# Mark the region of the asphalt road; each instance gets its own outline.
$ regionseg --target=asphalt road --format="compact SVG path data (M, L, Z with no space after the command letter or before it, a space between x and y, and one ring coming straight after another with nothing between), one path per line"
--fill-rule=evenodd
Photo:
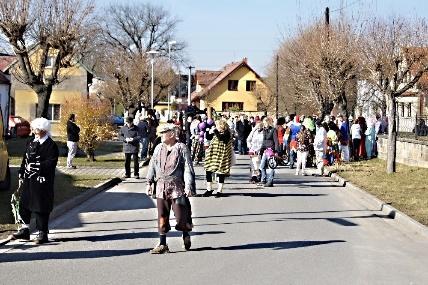
M181 234L172 229L167 240L171 253L158 256L150 255L149 251L158 241L155 202L144 194L146 184L142 181L128 181L98 195L51 223L51 243L39 246L23 242L13 249L13 244L0 248L0 284L222 284L428 284L428 239L412 234L397 226L395 221L383 216L380 211L361 204L343 188L327 179L308 176L294 176L294 172L283 168L278 170L275 188L258 187L248 183L248 160L239 159L226 183L224 193L229 194L222 198L206 198L196 197L191 199L195 226L192 235L192 250L186 253L182 248ZM204 189L203 167L196 167L199 193Z

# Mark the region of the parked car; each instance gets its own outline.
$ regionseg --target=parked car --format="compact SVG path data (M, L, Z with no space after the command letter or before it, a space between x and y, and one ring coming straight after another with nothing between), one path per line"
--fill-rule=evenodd
M0 190L9 190L10 186L11 179L10 172L9 161L7 147L5 142L4 133L4 124L3 120L2 111L0 107Z
M30 135L31 131L30 123L26 120L23 118L19 116L9 116L9 132L10 136L15 137L27 137Z

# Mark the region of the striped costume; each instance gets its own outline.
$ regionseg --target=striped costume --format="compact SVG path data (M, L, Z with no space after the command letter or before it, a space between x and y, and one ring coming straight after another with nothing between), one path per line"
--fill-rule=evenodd
M224 133L220 133L215 129L215 136L211 142L209 147L206 152L205 161L205 166L206 171L207 171L219 174L229 175L232 162L232 141L231 136L229 130Z

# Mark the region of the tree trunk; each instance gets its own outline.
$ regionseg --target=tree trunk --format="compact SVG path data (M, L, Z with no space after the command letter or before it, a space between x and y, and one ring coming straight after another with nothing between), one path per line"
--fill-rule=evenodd
M85 152L87 156L87 161L91 161L92 162L96 161L95 157L95 153L94 149L86 149Z
M341 96L338 97L335 103L337 104L337 109L339 113L347 117L348 119L349 111L348 113L347 99L344 92L343 92Z
M37 118L41 117L49 119L51 118L48 118L49 102L52 91L52 86L48 86L42 85L44 86L38 86L33 88L37 95L38 101L38 103L36 111L36 116Z
M390 174L396 172L396 144L397 136L396 113L396 98L392 94L388 94L387 98L388 102L387 101L388 111L388 129L387 152L387 173Z
M333 110L334 104L332 102L328 101L324 101L322 104L321 109L321 120L324 120L325 116L330 115L332 110Z

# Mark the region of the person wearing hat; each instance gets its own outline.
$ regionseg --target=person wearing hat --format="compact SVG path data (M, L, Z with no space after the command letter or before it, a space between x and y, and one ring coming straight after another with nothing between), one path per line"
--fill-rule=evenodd
M131 165L131 157L133 157L134 165L134 177L139 180L139 164L138 155L140 136L140 132L137 126L133 125L133 118L127 116L126 123L121 129L119 133L119 137L123 142L123 151L125 154L125 174L124 178L130 178L131 174L130 163Z
M24 223L18 231L12 235L12 239L30 240L30 236L29 223L30 225L31 216L35 217L38 234L34 241L37 245L48 242L48 235L49 215L53 208L54 194L54 185L55 171L58 159L59 153L57 145L50 137L50 122L44 118L37 118L31 122L31 128L35 138L27 144L24 156L18 173L19 179L19 184L22 189L19 205L19 213L21 218Z
M183 143L178 142L177 137L177 127L170 123L163 126L160 131L162 141L155 149L147 171L147 194L150 196L155 192L157 204L158 216L158 230L160 238L160 243L149 252L152 254L161 254L168 253L169 249L166 240L166 235L171 229L169 218L171 209L173 210L176 222L176 230L182 231L183 247L188 251L191 246L191 241L189 233L193 227L191 215L191 205L188 197L192 196L196 191L194 170L187 146ZM153 188L156 184L156 189Z

